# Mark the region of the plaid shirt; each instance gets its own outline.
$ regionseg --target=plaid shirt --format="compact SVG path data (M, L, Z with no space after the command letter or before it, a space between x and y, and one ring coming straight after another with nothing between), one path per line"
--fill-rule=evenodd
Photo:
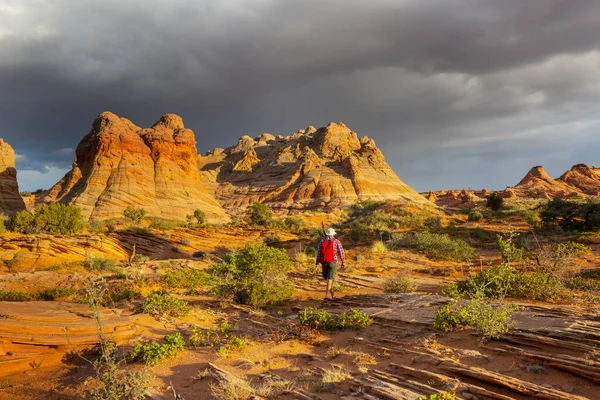
M345 255L344 250L341 243L338 239L331 237L327 237L320 240L318 248L316 258L316 264L319 264L320 260L320 256L322 247L324 241L329 240L333 240L334 248L334 258L333 262L336 263L338 262L338 254L341 259L343 265L345 265Z

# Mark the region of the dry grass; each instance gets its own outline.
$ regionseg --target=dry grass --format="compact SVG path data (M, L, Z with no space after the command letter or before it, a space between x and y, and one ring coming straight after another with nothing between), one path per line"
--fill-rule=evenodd
M353 357L353 363L357 365L370 364L376 364L376 360L371 354L364 352L352 350L347 347L339 347L334 345L327 350L326 355L333 358L343 355L345 355Z
M250 383L250 382L244 379L236 377L233 377L229 380L222 380L215 384L210 385L210 394L217 400L246 400L257 393L256 392Z
M387 252L387 248L384 242L382 241L378 241L374 242L371 248L371 251L374 253L383 253Z
M332 366L323 371L322 380L321 380L323 384L338 383L342 382L353 377L348 371L341 367Z

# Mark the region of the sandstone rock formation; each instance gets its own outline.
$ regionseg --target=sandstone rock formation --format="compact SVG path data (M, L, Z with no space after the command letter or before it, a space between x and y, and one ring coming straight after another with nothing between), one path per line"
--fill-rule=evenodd
M543 198L563 196L574 191L574 188L564 182L551 178L547 173L542 166L535 166L526 175L513 189L519 197L538 197Z
M325 207L330 208L348 205L364 199L395 200L432 205L427 200L401 181L388 165L374 141L366 136L361 138L342 123L331 123L327 126L319 129L311 127L286 137L263 134L254 139L247 136L241 137L236 145L225 149L216 149L198 158L197 162L204 181L224 207L231 212L237 212L253 202L264 202L276 209L286 210Z
M76 150L76 159L71 170L41 198L43 202L56 201L73 204L81 207L84 218L103 219L121 216L127 206L143 207L148 215L172 219L184 219L196 209L203 209L210 221L223 222L229 219L217 201L203 186L196 165L197 150L194 132L185 128L181 118L173 114L166 114L150 128L140 128L127 119L119 117L109 112L104 112L94 121L92 129L82 140Z
M15 153L11 146L0 138L0 213L8 216L12 216L19 211L25 209L25 204L19 193L17 178L16 179L17 173L15 166Z
M600 168L590 167L584 164L575 165L561 176L558 180L567 184L577 189L585 194L596 196L600 194Z

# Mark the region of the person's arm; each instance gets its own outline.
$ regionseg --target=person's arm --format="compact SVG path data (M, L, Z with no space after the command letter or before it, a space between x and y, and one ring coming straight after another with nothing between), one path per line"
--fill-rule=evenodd
M338 254L340 258L342 267L345 267L346 263L345 257L345 253L342 245L340 241L339 240L337 241L338 249L337 247Z

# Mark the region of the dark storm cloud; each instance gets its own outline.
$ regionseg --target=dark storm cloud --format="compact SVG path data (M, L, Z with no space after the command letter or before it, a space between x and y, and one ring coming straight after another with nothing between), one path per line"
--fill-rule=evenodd
M592 0L503 0L269 1L130 1L98 0L10 1L0 6L0 133L22 156L18 162L19 170L47 172L67 169L74 156L60 149L75 148L99 112L110 110L146 127L167 111L180 114L197 135L200 151L231 145L240 135L267 132L287 134L307 125L323 125L332 120L342 121L358 132L375 138L399 176L418 189L478 186L501 187L516 183L531 165L546 163L563 166L592 158L600 144L590 139L598 127L600 91L600 3ZM20 173L21 186L33 189L54 184ZM577 139L590 141L590 146L574 146Z

